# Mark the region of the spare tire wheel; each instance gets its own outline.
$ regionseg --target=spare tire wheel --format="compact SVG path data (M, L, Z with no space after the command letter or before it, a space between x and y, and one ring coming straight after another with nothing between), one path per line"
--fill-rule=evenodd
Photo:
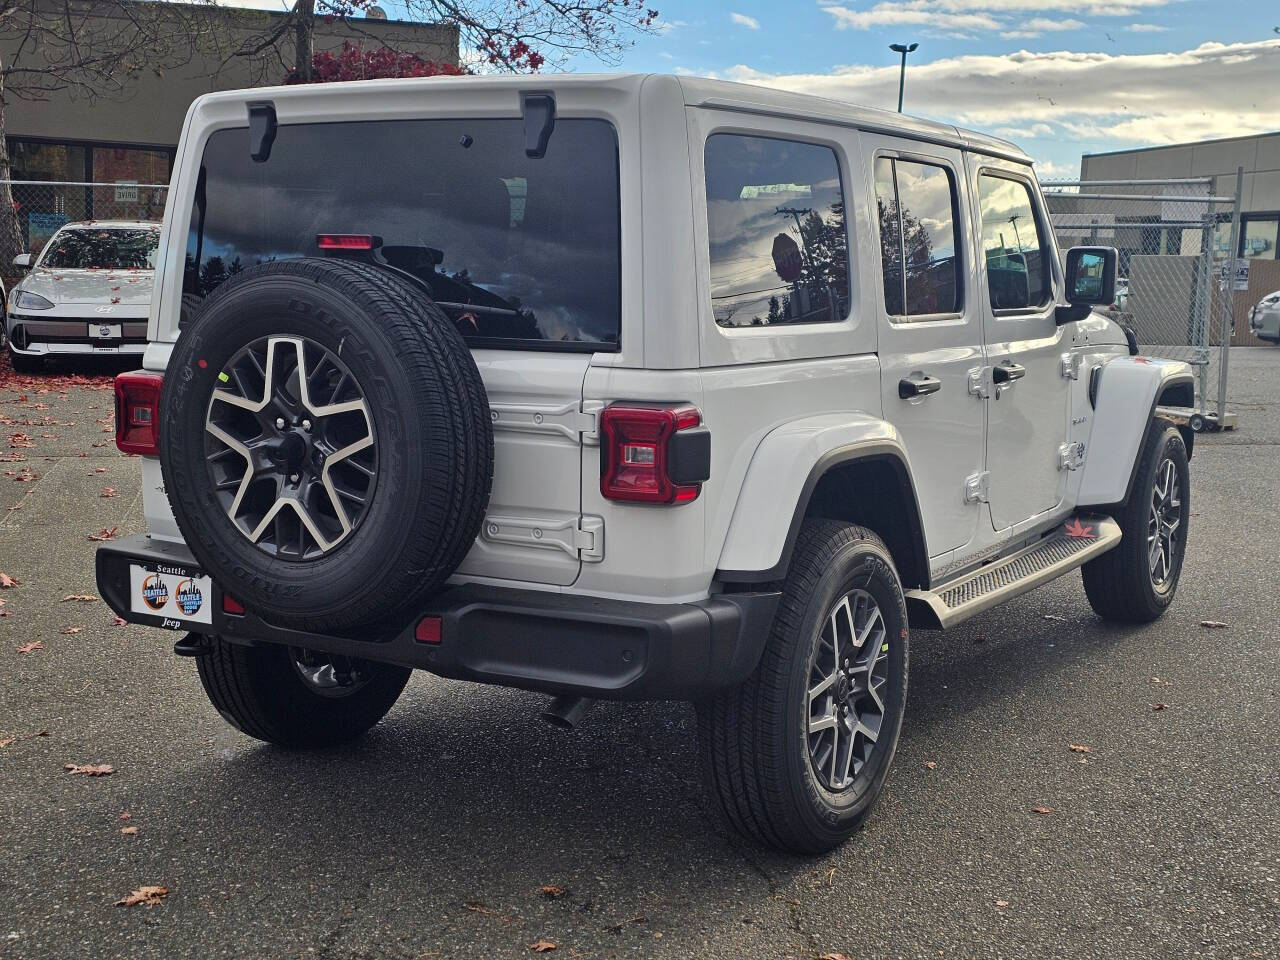
M161 391L160 455L164 481L179 529L195 557L224 589L255 613L280 626L328 632L405 617L452 574L475 540L488 503L493 469L492 427L484 386L468 348L444 313L416 286L377 267L350 261L299 259L250 267L224 283L208 298L175 343Z

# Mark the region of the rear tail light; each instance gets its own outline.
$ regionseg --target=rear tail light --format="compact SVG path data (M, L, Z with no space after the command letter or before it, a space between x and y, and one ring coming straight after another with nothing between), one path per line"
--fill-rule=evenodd
M246 608L237 600L229 594L223 594L222 607L224 613L237 616L243 616L246 612Z
M429 616L423 618L417 625L415 629L415 642L436 645L442 643L442 621L440 617Z
M710 456L710 433L701 423L700 411L690 405L669 406L619 403L605 408L601 415L602 457L601 494L609 500L661 504L677 504L692 501L699 495L702 482L709 478Z
M145 371L135 371L118 375L114 380L116 427L116 445L122 452L130 454L158 455L159 413L158 409L163 378L161 374Z

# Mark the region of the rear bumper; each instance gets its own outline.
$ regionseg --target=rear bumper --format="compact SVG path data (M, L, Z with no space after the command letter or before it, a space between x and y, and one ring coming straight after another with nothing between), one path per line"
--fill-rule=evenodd
M758 664L780 595L774 591L717 595L692 603L654 604L476 585L447 587L406 624L379 630L362 630L360 636L318 635L277 627L249 613L235 616L224 612L220 588L213 586L211 626L132 611L130 565L136 563L197 576L202 571L185 546L140 536L107 544L97 549L96 564L98 592L117 614L129 621L170 629L213 633L238 644L277 643L421 669L441 676L550 692L613 699L696 699L745 679ZM423 643L415 638L416 625L424 616L441 618L440 643Z

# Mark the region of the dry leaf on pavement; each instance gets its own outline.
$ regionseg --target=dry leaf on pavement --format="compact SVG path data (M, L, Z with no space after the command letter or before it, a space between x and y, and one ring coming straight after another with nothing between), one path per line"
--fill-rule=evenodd
M131 819L131 812L125 809L119 816L120 821L127 821Z
M123 835L136 835L138 832L138 826L128 826L120 828L120 833Z
M999 908L1005 908L1009 906L1009 901L1001 899L995 900L995 906Z
M101 492L100 497L105 498L113 498L118 496L117 489L106 485Z
M1157 712L1162 711L1168 709L1168 705L1164 703L1155 703L1157 704L1152 704L1151 709Z
M1205 628L1214 629L1227 627L1227 623L1214 620L1203 620L1200 625Z
M159 904L168 894L168 888L163 886L148 885L137 888L114 904L118 906L133 906L140 905L150 908Z
M536 953L542 953L556 950L559 946L555 943L544 939L540 939L529 946L530 950Z
M108 529L104 528L97 534L92 534L88 535L88 540L97 542L101 542L113 539L116 535L119 526Z
M1046 806L1037 806L1031 809L1035 813L1041 815L1047 815L1053 813L1053 808Z
M21 581L18 580L0 571L0 588L4 588L6 589L16 587Z
M932 770L936 769L937 765L935 761L930 760L925 762L924 765L927 769Z
M80 602L96 602L100 599L97 596L85 594L81 595L72 594L63 597L61 602L69 602L73 601Z
M552 898L556 898L562 896L565 892L564 888L555 885L547 884L549 885L544 885L540 888L542 895Z
M34 641L22 645L17 648L17 652L21 654L30 653L42 649L42 641Z
M0 739L0 749L6 748L10 746L15 742L16 742L16 738L7 738L3 739Z
M1069 744L1069 751L1076 753L1087 754L1092 752L1090 747L1086 745L1076 744Z
M818 956L816 960L850 960L849 956L840 952L828 952Z
M118 627L127 625L128 621L118 615L113 617L113 625Z
M94 777L107 776L111 775L115 772L113 766L105 764L95 765L80 765L68 763L64 765L64 770L69 773L75 775L79 774Z
M83 628L78 626L70 626L61 631L63 635L73 635L82 632Z

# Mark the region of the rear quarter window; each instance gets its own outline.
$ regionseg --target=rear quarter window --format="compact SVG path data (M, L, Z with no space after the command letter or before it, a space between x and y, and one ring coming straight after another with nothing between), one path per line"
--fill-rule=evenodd
M267 162L252 161L246 127L215 132L206 145L187 247L184 293L204 297L242 269L271 260L323 256L316 243L320 234L358 234L381 238L380 257L421 280L472 345L618 349L620 326L620 240L617 138L613 127L604 119L558 119L544 158L527 158L522 120L514 119L380 121L280 126Z

